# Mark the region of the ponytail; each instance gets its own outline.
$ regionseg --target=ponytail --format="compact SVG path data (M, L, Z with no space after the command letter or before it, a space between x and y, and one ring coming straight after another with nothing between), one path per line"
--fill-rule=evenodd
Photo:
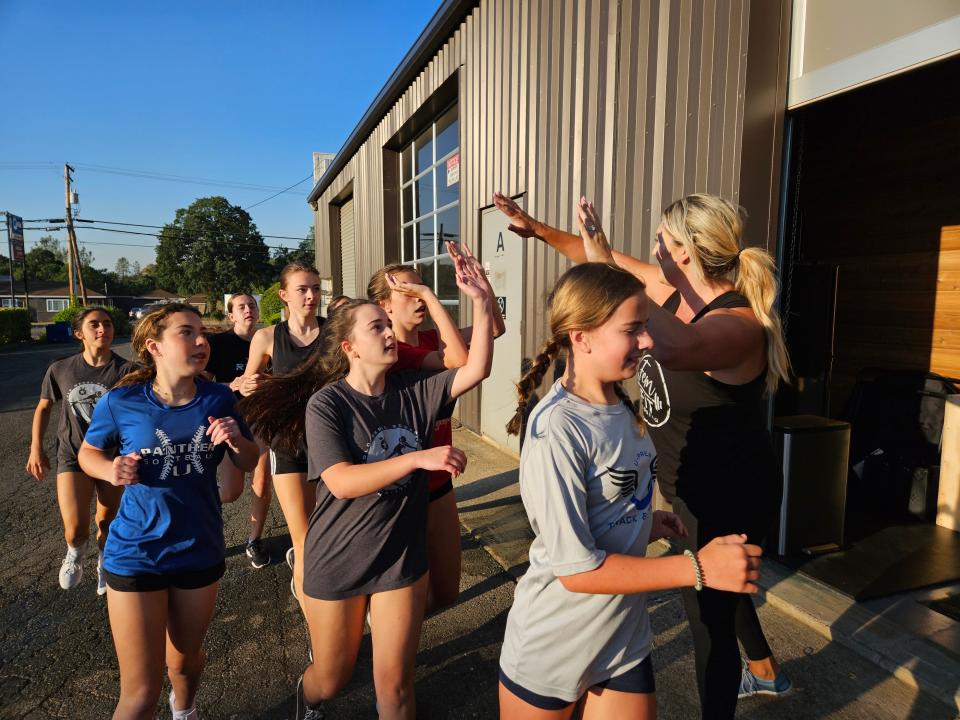
M767 362L766 383L767 390L771 393L775 391L780 381L789 382L790 370L790 363L784 339L780 318L773 308L778 292L778 285L774 274L775 264L769 253L759 248L747 247L740 251L735 284L736 290L747 298L754 313L762 325L765 333Z

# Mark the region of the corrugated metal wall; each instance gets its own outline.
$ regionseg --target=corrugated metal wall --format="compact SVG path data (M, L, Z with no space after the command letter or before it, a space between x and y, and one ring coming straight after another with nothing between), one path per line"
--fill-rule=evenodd
M603 214L608 234L616 248L647 258L661 209L672 199L694 191L708 191L739 201L742 183L741 159L752 152L758 206L747 210L761 221L748 227L749 241L773 249L775 207L780 123L785 100L786 56L790 3L784 0L713 0L486 0L475 9L428 65L320 199L318 217L325 218L324 207L352 180L356 207L358 288L383 262L382 147L438 87L458 69L461 146L461 235L474 248L479 246L478 210L489 205L493 191L525 195L529 212L558 227L573 228L574 202L583 194L592 199ZM543 297L569 263L540 243L528 242L523 354L531 355L544 337ZM328 222L318 224L318 248L331 247ZM748 52L748 39L761 38L755 51ZM748 71L748 57L756 67L752 79Z

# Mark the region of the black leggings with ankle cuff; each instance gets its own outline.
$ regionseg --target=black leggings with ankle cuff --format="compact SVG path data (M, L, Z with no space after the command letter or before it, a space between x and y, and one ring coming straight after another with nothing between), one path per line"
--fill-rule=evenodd
M742 644L749 660L760 660L770 657L772 653L764 634L751 597L745 594L726 592L705 588L699 592L692 588L684 588L681 593L694 642L696 671L703 720L729 720L734 717L741 674L741 659L738 641ZM741 509L735 513L717 510L716 517L696 517L681 498L673 498L673 508L688 529L688 537L678 542L682 549L698 550L716 537L738 533L747 533L749 543L761 545L769 527L770 512L757 507L751 514Z

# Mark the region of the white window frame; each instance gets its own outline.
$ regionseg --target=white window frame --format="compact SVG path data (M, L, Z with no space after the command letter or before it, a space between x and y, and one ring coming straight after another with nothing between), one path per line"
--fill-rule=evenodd
M457 209L459 215L460 197L460 188L457 189L457 199L437 208L437 177L435 171L449 159L460 152L459 137L459 110L457 102L443 109L432 121L430 126L432 158L431 164L418 172L416 168L416 142L424 133L420 133L400 150L400 242L401 264L412 265L439 298L439 273L437 269L441 258L450 257L446 251L438 249L436 242L437 236L437 216L442 213L451 209ZM457 118L457 142L456 147L441 157L437 158L437 122L447 114L451 109L455 109ZM420 238L414 238L411 258L406 255L404 231L417 224L421 224L433 220L434 255L420 256ZM418 181L428 174L433 178L432 187L433 197L432 210L420 216L416 216ZM410 186L412 199L411 206L414 216L410 218L404 217L403 192ZM404 177L403 152L411 152L410 171L412 175L408 178ZM459 307L459 297L455 299L440 299L441 305ZM431 272L423 272L428 265Z
M23 298L15 297L12 305L11 302L11 298L8 296L2 298L2 307L7 308L25 308L25 301Z
M46 311L49 313L55 313L66 309L69 305L69 300L65 299L48 298L46 301Z

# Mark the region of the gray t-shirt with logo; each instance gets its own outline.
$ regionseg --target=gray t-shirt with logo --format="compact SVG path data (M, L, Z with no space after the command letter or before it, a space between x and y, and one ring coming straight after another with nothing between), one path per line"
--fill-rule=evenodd
M428 498L427 473L420 469L375 493L355 498L336 498L321 478L325 470L338 463L364 464L376 462L429 447L432 430L440 412L451 400L451 386L457 370L436 373L413 371L388 374L385 391L379 396L364 395L342 380L320 389L308 402L306 413L306 437L309 480L318 480L315 508L311 515L305 546L304 571L304 592L315 599L334 600L392 590L412 584L427 571L426 526Z
M40 398L56 402L62 401L57 433L57 472L81 472L77 459L77 454L91 420L95 404L119 379L136 368L135 364L114 353L104 365L96 367L87 364L81 352L69 357L55 361L49 366L43 379Z
M652 522L651 504L656 470L656 454L648 433L641 437L631 412L623 405L590 404L565 391L558 380L534 409L528 420L520 467L520 491L535 537L529 549L530 567L518 584L508 618L499 667L514 682L534 693L573 702L598 683L626 672L644 660L651 650L652 637L645 594L619 595L575 593L566 590L558 578L594 570L603 563L608 553L645 556Z

